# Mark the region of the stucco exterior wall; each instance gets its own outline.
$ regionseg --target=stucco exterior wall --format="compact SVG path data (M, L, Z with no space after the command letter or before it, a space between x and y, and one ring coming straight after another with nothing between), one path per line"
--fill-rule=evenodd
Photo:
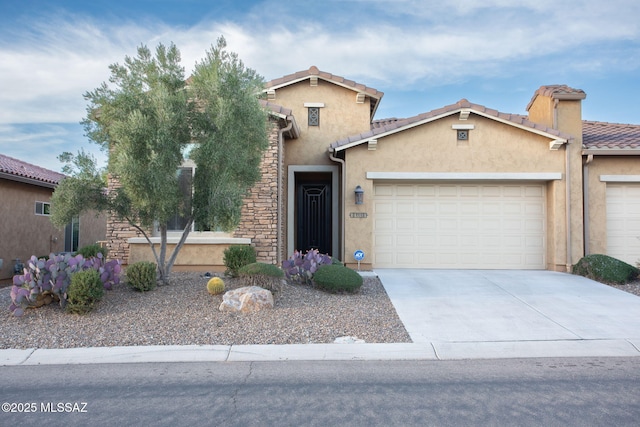
M376 151L370 151L365 144L346 150L346 180L347 196L345 200L345 254L351 254L357 249L371 252L373 248L373 221L372 202L374 181L366 178L367 172L511 173L560 173L564 178L565 168L565 150L549 150L549 139L514 127L504 125L493 120L472 114L463 124L474 124L474 129L470 130L468 144L457 141L457 132L451 126L460 122L457 115L445 118L396 134L378 139ZM564 212L565 201L564 180L547 182L547 262L554 270L557 263L564 266L566 254L562 237L566 228ZM358 184L366 191L364 205L355 205L349 196ZM351 218L350 212L367 212L367 218Z
M0 179L0 219L0 257L3 261L3 265L0 271L0 279L7 279L13 276L14 259L28 260L32 255L45 256L52 252L60 252L64 250L64 232L54 227L51 222L49 216L35 214L35 202L50 202L53 190L23 183Z
M327 148L329 144L346 136L368 131L370 127L370 106L368 98L361 104L356 104L356 92L324 81L319 80L317 86L310 86L310 81L306 80L295 84L281 88L276 91L276 98L273 102L291 109L300 128L301 134L298 139L287 141L285 159L286 165L321 165L334 164L327 156ZM320 108L319 126L308 126L308 108L304 107L304 103L324 103L324 107Z
M594 156L593 160L586 165L585 185L588 190L586 217L587 225L587 251L592 254L601 253L606 253L607 246L606 211L606 191L607 183L600 180L602 175L636 175L640 176L640 160L635 156Z
M582 105L581 100L554 99L550 96L538 95L529 108L529 119L572 136L569 143L564 146L565 157L565 172L568 176L569 190L565 189L569 202L565 207L569 212L569 227L565 226L563 235L566 241L558 246L560 250L563 246L566 254L562 256L558 253L555 269L561 269L560 259L564 259L565 269L570 269L584 254L584 242L582 170Z
M78 247L80 248L100 242L104 242L106 237L107 227L107 214L94 211L89 211L81 215L79 219L79 238Z
M367 96L362 104L355 101L357 92L319 79L317 86L312 86L308 80L280 88L276 90L276 98L272 102L290 108L298 123L300 130L300 138L286 141L284 145L284 168L286 177L291 166L305 166L336 167L337 163L333 162L328 155L327 148L333 142L347 136L369 131L371 121L370 100ZM304 103L321 103L325 106L320 108L319 126L308 126L308 110ZM289 242L292 237L293 231L287 227L291 215L295 215L294 211L290 210L283 197L283 242ZM283 186L284 195L290 194L289 187L292 183L285 179ZM284 258L288 257L294 248L288 248L289 244L284 244L286 252ZM333 188L333 192L340 192L340 188ZM339 224L334 224L335 229L339 228Z

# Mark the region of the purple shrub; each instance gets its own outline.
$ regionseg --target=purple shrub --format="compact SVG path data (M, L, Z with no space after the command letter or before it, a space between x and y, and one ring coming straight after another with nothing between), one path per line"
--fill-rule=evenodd
M282 262L282 267L288 280L295 283L305 284L309 285L313 284L313 276L319 267L322 265L332 264L332 260L330 256L326 254L320 254L317 249L307 251L304 255L301 251L295 251L289 259Z
M50 254L49 259L38 259L33 255L23 270L23 275L14 275L11 293L12 303L9 308L15 316L22 316L26 307L36 307L56 301L64 308L67 301L66 291L71 282L72 275L76 272L91 269L97 270L105 289L110 289L120 281L121 264L119 260L105 261L101 253L96 256L85 260L81 254L73 256L69 254Z

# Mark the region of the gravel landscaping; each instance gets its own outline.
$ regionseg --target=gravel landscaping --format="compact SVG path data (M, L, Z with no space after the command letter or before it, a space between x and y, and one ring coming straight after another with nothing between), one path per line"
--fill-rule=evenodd
M223 313L218 310L223 295L210 295L206 289L207 278L198 273L173 273L171 283L146 293L135 292L123 284L105 293L104 297L92 312L85 315L66 314L57 304L27 310L24 316L16 318L6 308L0 317L2 335L0 339L0 348L59 348L148 345L199 345L332 343L338 337L350 336L372 343L412 342L378 278L368 277L357 294L331 294L305 286L285 284L282 291L275 294L275 307L271 309L249 314ZM11 303L9 287L0 290L0 307L8 307ZM245 286L240 279L224 278L227 290Z
M609 285L617 289L619 289L637 296L640 296L640 280L637 280L624 285Z
M2 331L0 348L59 348L148 345L200 345L332 343L336 338L346 336L358 338L370 343L387 343L412 342L379 280L368 276L357 294L331 294L305 286L285 284L281 292L275 294L275 308L251 314L222 313L218 309L223 295L210 295L206 290L207 278L198 273L174 273L170 284L146 293L135 292L122 284L108 292L93 311L85 315L66 314L57 304L27 310L23 317L17 319L6 308L11 304L9 287L0 289L0 327ZM640 279L626 285L612 285L612 287L640 296ZM246 285L239 279L224 278L227 290Z

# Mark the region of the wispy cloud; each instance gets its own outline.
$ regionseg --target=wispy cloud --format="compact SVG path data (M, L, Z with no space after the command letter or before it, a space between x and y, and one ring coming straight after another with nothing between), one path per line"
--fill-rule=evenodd
M152 15L122 20L107 16L93 16L65 11L39 16L0 28L0 125L0 151L12 144L40 145L52 150L86 142L77 124L85 114L86 102L81 95L109 78L108 65L135 54L137 45L175 42L180 49L187 74L219 36L224 35L231 49L239 54L243 61L269 80L315 65L321 69L363 82L384 91L446 87L461 82L485 79L515 81L522 75L535 76L536 85L580 81L580 75L605 75L613 70L637 70L640 66L640 3L635 0L571 0L559 2L555 0L453 0L449 1L407 0L300 2L294 7L283 7L279 1L267 0L227 15L207 15L192 25L172 25Z
M101 165L105 165L107 156L96 144L85 144L86 139L83 135L81 127L75 124L52 123L35 124L0 124L0 153L53 170L59 171L63 165L57 159L58 155L66 151L76 153L81 147L87 152L91 153Z

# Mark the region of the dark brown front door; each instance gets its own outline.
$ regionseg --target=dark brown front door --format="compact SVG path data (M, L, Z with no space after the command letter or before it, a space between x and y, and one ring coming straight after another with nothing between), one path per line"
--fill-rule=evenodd
M311 177L302 177L297 181L296 202L296 249L306 251L312 249L317 249L322 253L331 254L332 242L332 226L331 215L332 211L331 200L331 185L330 176L324 177L315 176Z

